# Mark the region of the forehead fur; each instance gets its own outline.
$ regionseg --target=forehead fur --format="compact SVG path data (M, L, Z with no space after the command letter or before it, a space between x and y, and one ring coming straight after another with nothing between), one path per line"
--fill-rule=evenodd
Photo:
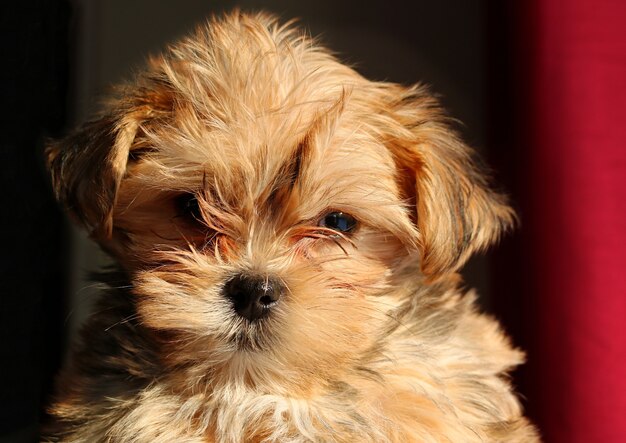
M227 20L215 20L208 26L200 26L194 35L169 48L163 55L151 59L147 71L139 75L138 83L123 91L124 101L135 109L145 106L150 107L149 117L141 126L155 148L166 154L180 154L201 162L221 161L225 158L249 157L252 151L268 148L276 155L282 148L292 150L319 119L334 108L341 108L341 112L334 112L335 116L349 119L344 126L368 124L371 102L380 86L365 80L353 70L341 64L307 37L287 26L279 26L273 18L261 14L255 17L234 15ZM203 148L207 142L220 148L212 153ZM318 130L329 129L318 123ZM334 125L334 121L326 119L327 124Z
M289 110L294 106L305 105L308 99L317 102L337 100L343 87L357 80L356 73L338 62L303 34L287 25L279 26L274 19L262 14L253 17L235 15L224 21L213 20L210 26L200 26L194 35L172 47L159 59L153 59L152 67L159 72L176 88L182 99L191 101L198 111L210 114L218 128L224 123L242 119L242 125L271 110L277 112Z

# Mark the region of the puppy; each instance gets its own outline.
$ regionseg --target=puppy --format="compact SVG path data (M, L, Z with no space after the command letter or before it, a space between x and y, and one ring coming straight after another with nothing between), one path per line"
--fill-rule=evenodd
M265 14L247 15L236 12L199 27L195 33L149 61L146 69L118 91L99 117L46 150L56 197L120 266L107 277L110 286L84 330L72 362L59 379L58 395L50 410L54 421L48 432L48 441L89 442L526 442L538 441L507 381L507 372L523 361L523 353L512 348L495 321L477 312L472 294L463 294L457 272L471 254L493 243L515 218L504 197L491 191L472 160L472 153L448 126L446 117L426 88L369 81L341 63L302 32Z

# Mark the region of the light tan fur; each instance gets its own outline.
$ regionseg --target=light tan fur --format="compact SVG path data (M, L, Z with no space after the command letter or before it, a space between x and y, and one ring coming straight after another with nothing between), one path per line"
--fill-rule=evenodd
M491 244L515 219L504 198L491 191L472 159L472 153L450 129L437 103L423 86L408 87L366 80L291 25L281 26L272 16L234 13L208 21L191 36L149 61L147 68L119 90L99 117L48 149L48 161L57 197L120 264L120 271L106 277L110 287L84 330L82 343L60 380L49 441L165 443L176 442L533 442L539 440L511 390L506 373L524 360L521 352L512 348L495 321L475 310L473 294L462 294L456 272L472 253ZM252 323L239 316L222 293L226 281L238 272L277 277L286 289L268 317ZM350 214L359 222L354 232L340 233L318 224L332 210ZM181 213L177 201L195 195L200 211L195 220Z

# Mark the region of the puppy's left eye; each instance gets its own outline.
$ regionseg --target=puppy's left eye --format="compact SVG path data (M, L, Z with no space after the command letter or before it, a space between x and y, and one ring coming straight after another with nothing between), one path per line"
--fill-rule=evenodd
M339 232L345 233L353 231L356 227L357 223L356 219L352 216L348 214L341 212L337 211L335 212L331 212L323 216L318 223L318 226L329 228Z
M185 217L190 220L197 221L202 221L202 213L197 197L193 194L183 194L177 198L176 203L178 211L181 216Z

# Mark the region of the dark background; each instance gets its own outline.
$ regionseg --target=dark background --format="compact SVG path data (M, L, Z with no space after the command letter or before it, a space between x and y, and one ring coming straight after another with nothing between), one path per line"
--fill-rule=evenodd
M0 29L3 65L1 89L3 107L0 172L2 187L2 275L0 297L0 443L35 442L44 399L49 395L52 377L61 364L68 339L74 334L97 291L89 285L85 272L96 269L107 260L83 235L71 229L53 201L41 159L45 137L55 137L87 118L97 107L98 97L140 65L147 54L157 52L163 44L181 36L208 14L238 6L244 9L264 9L278 14L285 19L299 17L303 25L368 78L409 84L419 81L430 84L452 116L463 122L458 128L470 144L478 149L497 170L496 177L523 212L524 202L517 173L523 165L516 136L520 124L511 105L524 91L515 85L521 65L513 55L524 52L513 39L514 12L509 2L484 0L388 1L383 2L343 1L292 2L288 1L198 1L102 0L88 1L30 1L3 3ZM526 279L522 257L524 230L506 239L496 254L472 260L464 272L468 284L478 288L484 306L500 317L518 345L525 347L528 339L521 333L529 308L522 299ZM516 379L523 392L526 378L523 370Z

